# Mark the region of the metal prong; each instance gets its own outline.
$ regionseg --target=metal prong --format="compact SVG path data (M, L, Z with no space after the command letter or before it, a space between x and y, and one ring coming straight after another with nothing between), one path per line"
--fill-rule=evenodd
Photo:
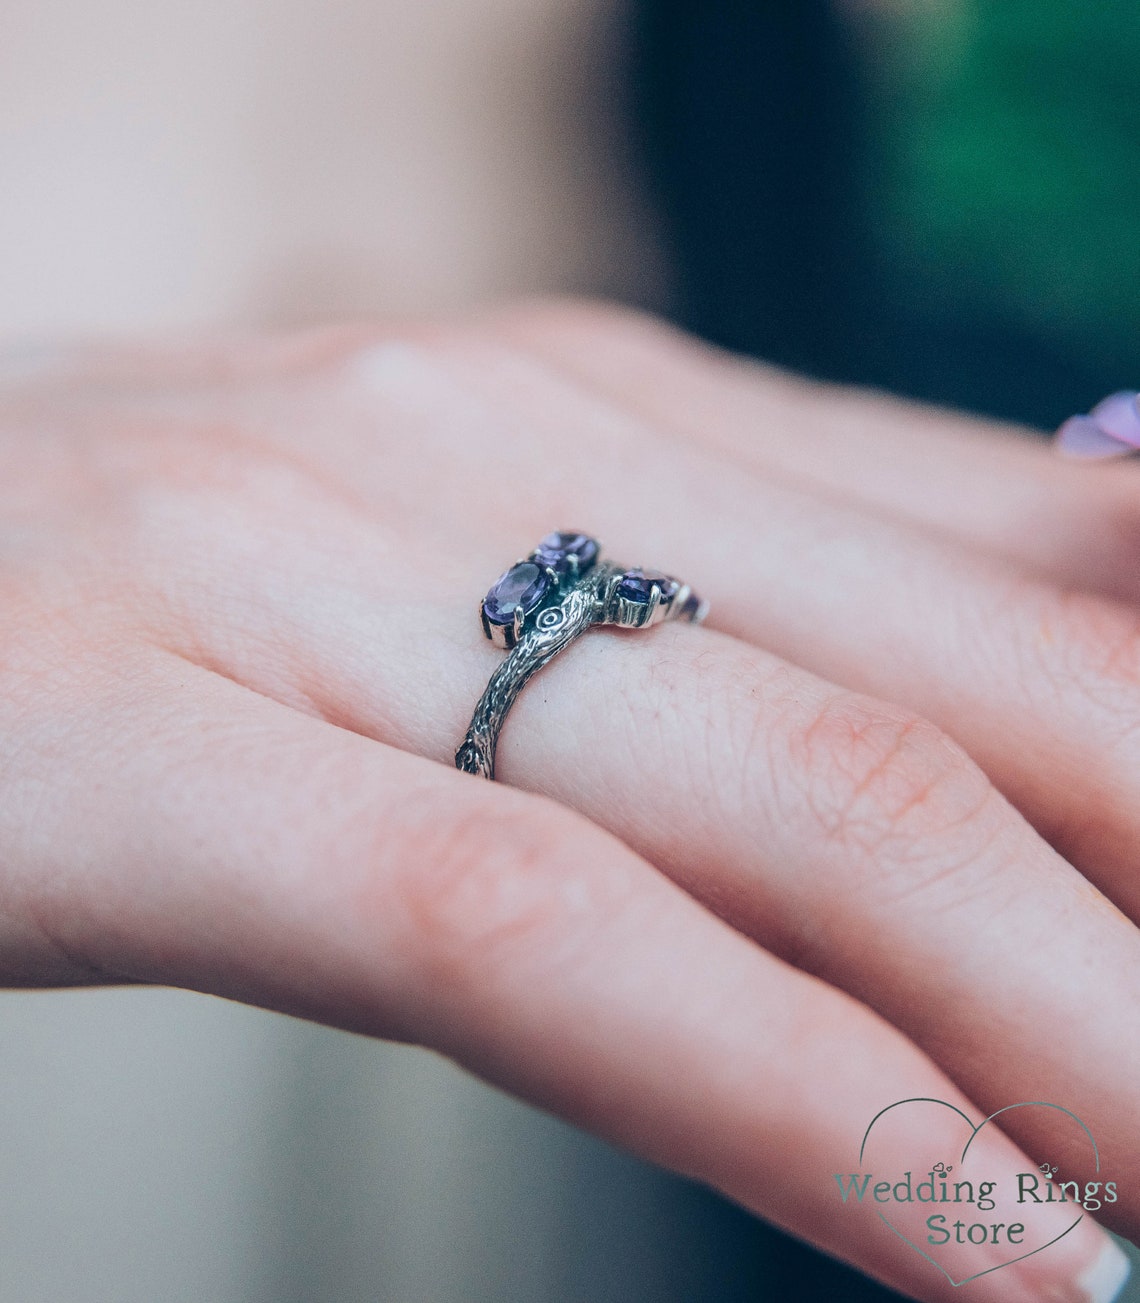
M607 577L603 597L603 619L604 623L621 625L623 621L623 608L629 604L619 595L618 589L624 572L615 570Z
M691 588L688 584L682 583L671 599L665 618L669 620L680 615L686 602L692 594Z
M484 629L493 645L502 650L510 650L514 645L513 631L510 626L493 623L485 622Z
M525 617L521 605L516 605L514 609L512 627L513 639L513 643L517 643L522 634L523 630Z

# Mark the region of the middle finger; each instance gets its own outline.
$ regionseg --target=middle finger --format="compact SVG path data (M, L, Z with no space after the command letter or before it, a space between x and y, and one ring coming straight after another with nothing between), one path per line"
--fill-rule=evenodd
M624 449L640 437L645 450L635 495L618 479L564 465L559 500L582 500L615 552L642 551L701 581L719 627L834 682L909 706L956 738L1040 833L1135 918L1140 916L1140 878L1132 871L1140 832L1140 617L1131 607L1103 596L1060 587L1006 560L779 479L704 448L659 438L638 417L508 351L462 335L445 350L450 371L486 400L513 409L538 442L554 447L585 430Z
M717 605L722 625L771 651L699 630L659 630L649 642L598 633L583 641L524 695L504 741L503 773L523 786L543 786L644 849L721 912L768 944L851 989L905 1027L982 1104L1055 1096L1079 1103L1112 1158L1135 1166L1140 1153L1123 1127L1135 1078L1140 960L1135 929L1028 828L948 739L910 713L844 693L771 654L807 629L800 660L847 654L845 683L889 670L890 696L936 674L929 647L905 640L913 620L953 648L956 626L929 596L929 564L941 567L958 602L981 604L1032 589L1023 576L887 524L753 478L709 454L661 442L631 418L493 349L463 340L434 344L429 360L446 382L416 390L417 411L394 411L387 393L356 393L361 436L337 446L351 450L353 495L397 512L402 472L398 446L380 447L379 431L416 426L454 459L447 482L477 494L483 528L468 531L472 508L441 486L440 503L467 532L442 569L417 557L415 516L384 529L305 512L257 541L276 565L226 563L226 608L236 621L273 621L254 636L216 645L218 594L192 583L167 593L166 612L208 599L191 614L196 636L188 651L274 697L305 701L320 713L387 742L447 760L494 657L473 628L468 598L526 543L517 536L531 524L593 524L624 560L658 562L693 580ZM489 475L476 428L480 410L500 435L512 422L531 441L506 476ZM203 556L203 538L180 538L178 520L200 532L204 513L176 509L151 549L157 575L186 575L160 555ZM384 549L430 578L413 608L400 588L401 567L375 565ZM528 717L577 666L561 696L573 712L554 729L549 711L529 730ZM910 606L875 584L877 567L901 564ZM610 685L603 704L589 715L582 682ZM623 681L616 662L588 662L616 648L633 658ZM1065 1052L1048 1038L1060 1015L1073 1029ZM668 750L646 749L665 719L674 730ZM523 455L533 478L520 508L517 473ZM448 441L452 411L467 413L463 437ZM1124 1007L1093 1003L1105 989L1124 993ZM462 399L442 414L432 406L440 392ZM950 665L948 703L962 684ZM946 972L933 972L932 955L947 955ZM622 481L633 470L640 475L635 494ZM994 684L973 684L983 705ZM757 547L740 548L752 524ZM520 741L538 749L511 754Z

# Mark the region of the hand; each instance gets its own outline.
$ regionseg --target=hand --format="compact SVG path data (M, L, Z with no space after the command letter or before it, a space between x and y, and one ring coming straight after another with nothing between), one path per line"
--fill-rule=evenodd
M0 969L9 984L174 983L441 1050L493 1081L666 1165L693 1175L919 1299L956 1299L956 1291L866 1208L843 1206L832 1174L854 1170L862 1131L884 1105L911 1096L942 1098L977 1117L1022 1100L1056 1101L1082 1114L1121 1193L1099 1216L1134 1237L1140 1222L1140 1140L1131 1124L1139 1066L1140 886L1130 869L1140 833L1140 644L1134 552L1139 486L1129 467L1071 468L1025 437L881 399L814 387L709 352L653 323L599 307L528 308L468 323L351 330L182 351L94 351L8 389L0 411L0 592ZM590 632L528 686L506 725L494 785L454 771L451 757L499 654L481 638L475 605L498 573L552 528L589 529L615 558L680 574L713 603L710 626ZM1050 1249L975 1282L976 1299L1011 1299L1110 1271L1105 1239L1088 1218ZM882 1156L899 1167L962 1147L949 1124L900 1111ZM1084 1157L1043 1109L1002 1118L1013 1141L1064 1166ZM990 1126L978 1142L1004 1172L1036 1167Z

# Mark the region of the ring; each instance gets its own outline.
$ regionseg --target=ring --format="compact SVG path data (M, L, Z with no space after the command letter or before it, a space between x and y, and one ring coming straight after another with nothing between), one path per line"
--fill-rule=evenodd
M510 653L491 677L454 759L458 769L493 780L496 745L507 714L528 680L576 638L591 627L603 625L642 629L676 618L699 624L709 608L685 583L655 570L621 567L603 559L599 541L581 532L561 531L548 534L531 554L515 563L495 583L480 604L479 617L485 637Z

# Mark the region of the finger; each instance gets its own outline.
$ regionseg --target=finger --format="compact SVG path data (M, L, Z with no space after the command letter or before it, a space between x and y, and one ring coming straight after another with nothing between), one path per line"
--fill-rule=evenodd
M34 898L34 912L63 950L100 968L149 981L174 982L375 1034L422 1040L497 1082L648 1157L693 1175L918 1298L955 1298L953 1287L865 1208L844 1207L835 1195L834 1171L892 1092L936 1097L969 1108L945 1078L905 1039L855 1002L759 951L612 839L558 806L408 756L267 701L208 671L166 657L155 665L130 662L116 693L73 695L50 794L50 816L3 848ZM1003 1301L1066 1286L1082 1298L1120 1278L1116 1251L1088 1218L1049 1251L982 1278L976 1296ZM900 1169L911 1155L962 1143L954 1130L922 1114L891 1132L883 1161ZM991 1127L984 1137L986 1171L1023 1171L1028 1161ZM1058 1234L1073 1218L1047 1210L1037 1229ZM980 1268L1009 1252L988 1247L973 1259ZM24 783L36 782L35 758L25 755ZM76 828L84 829L83 856L75 862ZM113 724L114 755L100 745Z
M731 465L705 450L659 443L637 418L530 368L523 359L476 339L436 345L463 386L485 404L511 410L538 447L575 447L557 466L557 490L538 485L533 497L553 502L555 519L588 519L621 559L650 560L690 580L711 602L716 625L838 684L907 706L955 737L1042 835L1134 918L1140 918L1140 880L1133 871L1140 814L1140 623L1132 609L1095 595L1062 590L1014 565L851 505ZM489 507L489 522L505 513Z
M653 426L728 452L748 467L845 499L1027 565L1053 580L1132 601L1140 599L1140 474L1128 463L1072 466L1032 431L863 390L814 383L705 345L649 317L584 302L575 309L564 304L537 305L501 312L490 318L505 339L617 402Z
M839 691L754 648L692 630L665 628L640 645L595 634L576 646L523 696L504 736L499 773L519 785L536 785L616 832L759 940L873 1004L920 1042L969 1093L995 1108L1024 1097L1077 1101L1118 1163L1136 1162L1135 1143L1126 1126L1137 1067L1135 1009L1140 1007L1140 953L1135 929L1030 830L950 740L909 713ZM448 761L497 654L474 631L466 605L391 600L362 587L330 605L326 570L319 562L320 601L294 569L290 607L318 618L312 628L291 624L287 641L309 673L283 686L279 653L259 657L257 639L213 645L209 658L266 692L296 700L365 734ZM625 669L596 659L611 645L628 649ZM1040 1040L1060 1018L1074 1029L1067 1042ZM1112 990L1120 999L1089 1008L1100 990ZM1050 1144L1050 1134L1026 1131L1025 1140Z
M319 365L366 337L375 337L374 327L324 325L303 330L274 333L195 331L137 340L92 337L48 345L0 345L0 392L6 404L68 401L72 403L140 400L148 395L229 390L231 398L238 387L284 376Z
M648 636L591 633L550 666L514 707L499 750L499 776L569 803L617 834L720 913L783 957L858 995L907 1032L974 1098L992 1109L1030 1097L1068 1101L1087 1117L1118 1169L1133 1170L1140 1158L1131 1128L1131 1096L1140 1066L1140 933L1033 831L954 742L911 712L841 690L751 646L702 630L669 626ZM466 649L455 627L465 612L419 607L416 656L409 656L396 614L380 615L365 635L375 663L361 678L338 679L332 666L365 664L364 648L342 647L323 674L325 712L358 702L352 726L446 760L462 732L466 714L498 656L473 633ZM1019 1139L1037 1153L1057 1144L1038 1117L1021 1115ZM1135 1195L1127 1195L1114 1224L1135 1235L1140 1214Z
M619 634L584 639L544 671L542 689L524 692L504 730L497 767L503 779L568 802L608 828L739 928L782 957L859 997L901 1028L988 1112L1025 1099L1067 1101L1091 1125L1107 1166L1122 1174L1140 1166L1131 1102L1140 1073L1140 932L1032 831L956 744L910 712L836 688L768 655L709 632L669 626L644 640ZM1007 1124L1031 1155L1060 1149L1047 1115L1019 1112ZM1108 1224L1135 1238L1140 1228L1140 1203L1133 1192L1108 1214ZM1065 1157L1079 1162L1081 1141Z

